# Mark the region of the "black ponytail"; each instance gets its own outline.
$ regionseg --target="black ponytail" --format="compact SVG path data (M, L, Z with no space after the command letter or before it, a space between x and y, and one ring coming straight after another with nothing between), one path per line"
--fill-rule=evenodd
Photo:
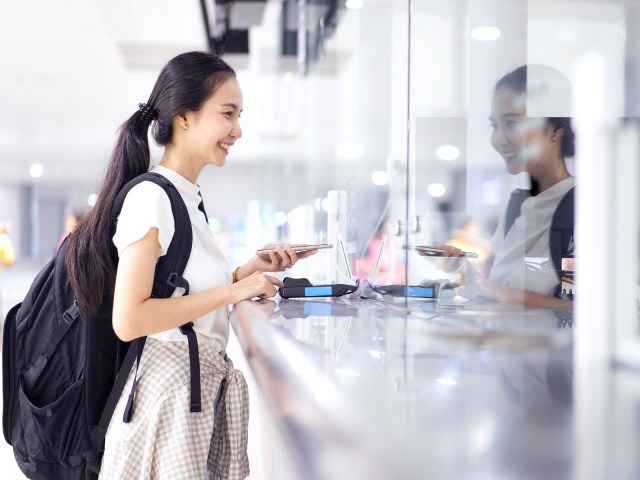
M105 297L111 300L115 283L116 265L115 250L111 239L112 232L109 220L110 212L117 194L128 181L149 170L150 156L148 133L150 123L154 120L152 132L154 138L159 145L165 145L171 142L173 134L172 126L174 118L189 111L197 111L225 80L235 76L234 70L216 55L205 52L189 52L177 56L168 62L161 72L148 101L122 125L95 204L83 221L69 237L66 246L65 261L72 287L75 293L82 318L97 313Z
M110 235L109 215L117 193L128 181L148 170L150 163L150 153L147 135L148 123L139 111L137 112L120 127L119 135L100 189L96 203L83 221L69 237L66 251L65 260L72 288L76 294L78 305L83 318L96 312L101 305L104 294L112 295L115 278L115 263Z

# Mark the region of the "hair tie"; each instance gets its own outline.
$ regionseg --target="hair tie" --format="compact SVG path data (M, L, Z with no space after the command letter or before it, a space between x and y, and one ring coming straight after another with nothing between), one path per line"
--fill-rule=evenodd
M152 121L158 119L158 114L157 110L145 103L138 103L139 109L143 117L147 122L150 125Z

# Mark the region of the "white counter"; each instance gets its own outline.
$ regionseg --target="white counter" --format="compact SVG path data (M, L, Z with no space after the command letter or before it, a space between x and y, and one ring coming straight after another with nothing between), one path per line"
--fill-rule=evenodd
M580 460L576 455L573 399L572 318L549 311L520 309L491 304L450 308L424 303L413 303L409 309L372 300L315 299L311 301L241 302L232 313L232 324L256 381L286 442L285 448L300 468L298 479L312 480L441 479L575 479ZM609 442L618 446L617 452L603 452L604 472L616 471L616 478L640 478L640 459L625 452L637 445L640 434L640 408L636 410L632 431L618 427L626 423L610 410L605 420ZM626 373L624 381L640 387L640 376ZM628 412L630 399L619 397Z

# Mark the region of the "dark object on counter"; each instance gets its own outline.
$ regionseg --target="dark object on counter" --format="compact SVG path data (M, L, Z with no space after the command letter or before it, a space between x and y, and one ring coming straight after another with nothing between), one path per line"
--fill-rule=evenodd
M359 285L357 281L355 285L339 284L313 285L307 278L295 278L285 277L283 281L284 287L279 287L279 293L282 298L326 297L337 297L357 291Z

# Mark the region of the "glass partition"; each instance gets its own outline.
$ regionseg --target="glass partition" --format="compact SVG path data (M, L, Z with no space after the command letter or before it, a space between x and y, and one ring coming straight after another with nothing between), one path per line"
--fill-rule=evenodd
M236 154L255 159L240 175L252 183L251 202L245 204L246 212L236 211L237 222L229 224L229 235L233 236L231 258L239 262L264 243L264 239L305 243L332 243L334 248L319 253L286 273L293 277L308 277L313 283L332 282L347 283L368 277L374 271L380 243L392 218L404 218L406 201L407 16L407 2L388 0L372 2L291 2L268 2L262 25L251 30L251 48L247 68L238 71L245 96L244 137L237 147ZM387 247L379 263L379 272L384 275L395 262ZM213 190L215 181L212 171L210 181Z
M638 2L561 0L469 1L410 0L408 226L406 233L407 284L411 286L453 285L464 299L495 298L472 281L480 274L499 284L553 298L572 299L583 287L586 291L583 312L603 329L590 337L609 338L606 349L611 353L611 331L602 317L625 319L625 326L618 325L617 340L638 338L637 300L638 296L638 213L636 196L638 176L637 117L638 111ZM526 65L524 88L513 87L514 75L500 85L516 91L510 104L522 118L502 122L497 84L506 74ZM573 181L583 188L575 188L576 213L571 230L556 223L561 200ZM415 251L415 245L440 246L447 244L477 254L461 262ZM537 165L543 150L556 143L564 160L563 175ZM555 189L547 190L548 183L564 190L550 205L543 202ZM574 132L575 154L567 149L568 131ZM557 311L560 304L547 302L546 306ZM541 235L545 221L551 232ZM504 261L509 254L519 262ZM522 193L527 200L513 199ZM589 260L579 260L582 251ZM551 212L541 219L544 208Z
M477 258L468 258L469 264L484 275L489 273L493 257L489 244L509 192L517 186L527 184L523 174L511 176L506 173L502 159L491 147L490 110L493 86L502 75L527 61L527 2L517 2L412 0L410 74L410 191L408 208L411 227L407 233L408 284L413 286L464 285L466 280L462 262L426 255L412 247L452 245L477 254Z

